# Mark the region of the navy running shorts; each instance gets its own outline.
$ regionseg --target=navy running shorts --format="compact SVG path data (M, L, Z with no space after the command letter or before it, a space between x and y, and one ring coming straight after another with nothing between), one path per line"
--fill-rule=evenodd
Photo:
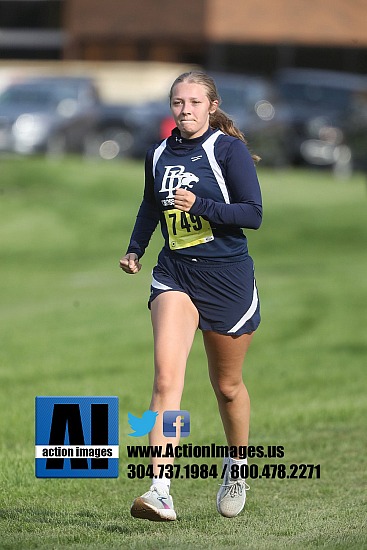
M254 267L252 258L248 256L238 261L221 262L193 260L189 258L176 258L162 251L159 256L157 265L153 269L152 276L151 293L148 305L161 293L169 291L181 291L188 295L199 312L199 328L204 331L208 330L223 334L238 335L255 331L260 322L260 306L254 273Z

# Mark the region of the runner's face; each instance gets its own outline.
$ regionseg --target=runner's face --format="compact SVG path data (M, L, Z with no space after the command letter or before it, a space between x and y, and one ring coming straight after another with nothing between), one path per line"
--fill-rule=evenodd
M187 139L195 138L204 134L209 126L209 114L215 112L219 103L215 101L211 104L206 94L206 90L203 85L189 82L182 82L175 85L173 90L171 102L171 110L176 124L182 136Z

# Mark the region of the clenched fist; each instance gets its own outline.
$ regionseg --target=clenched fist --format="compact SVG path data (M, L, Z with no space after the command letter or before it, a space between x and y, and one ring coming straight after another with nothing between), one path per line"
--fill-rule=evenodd
M176 190L174 197L174 206L178 209L182 211L189 212L189 211L193 205L196 199L196 196L191 192L187 190L180 188Z
M134 253L129 253L124 256L124 257L120 259L120 268L125 272L129 274L135 274L139 272L142 266L139 262L138 256Z

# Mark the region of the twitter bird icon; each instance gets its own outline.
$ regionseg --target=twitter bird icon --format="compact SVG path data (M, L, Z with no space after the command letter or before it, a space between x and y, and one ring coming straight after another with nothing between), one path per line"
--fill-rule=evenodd
M133 431L134 432L127 435L135 437L143 436L150 432L154 426L158 412L148 410L143 413L141 418L135 416L128 411L128 421L130 426Z

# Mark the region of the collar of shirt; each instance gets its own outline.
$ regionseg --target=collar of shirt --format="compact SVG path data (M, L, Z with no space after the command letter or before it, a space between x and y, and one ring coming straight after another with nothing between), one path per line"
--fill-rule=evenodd
M183 138L179 132L178 128L173 128L172 132L167 141L169 147L173 150L190 150L194 148L198 145L203 142L213 133L213 129L209 127L209 129L202 135L196 138L190 139Z

